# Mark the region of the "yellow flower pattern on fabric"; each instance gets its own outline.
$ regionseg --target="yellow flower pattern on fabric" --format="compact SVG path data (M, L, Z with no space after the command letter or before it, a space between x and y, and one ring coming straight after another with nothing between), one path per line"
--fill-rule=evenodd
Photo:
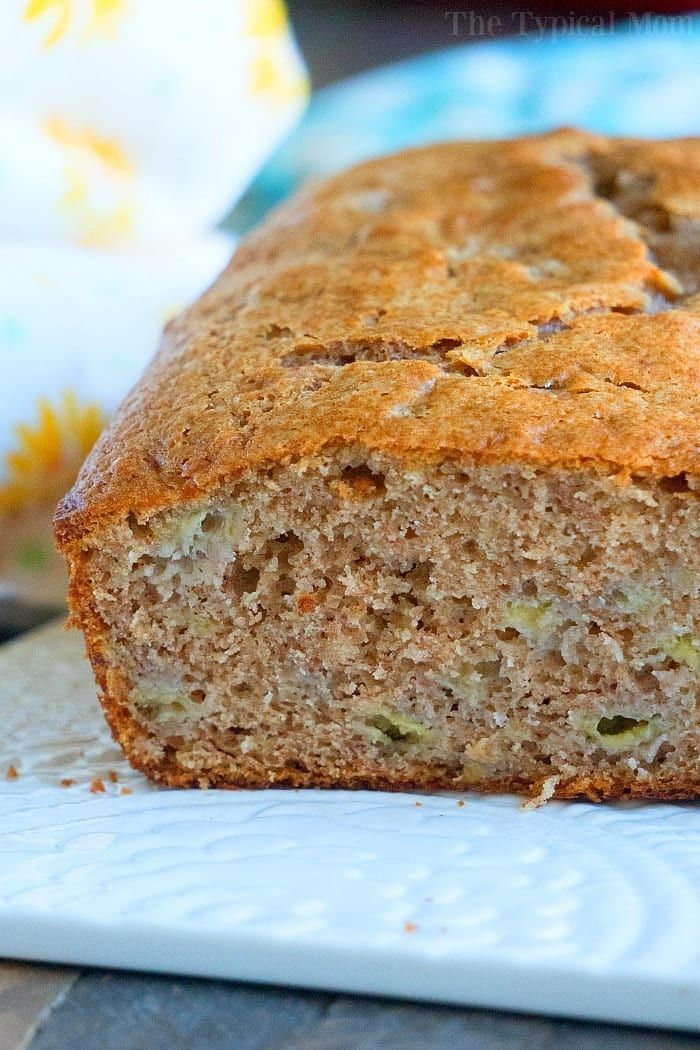
M29 22L34 21L48 14L54 16L53 26L43 40L43 46L48 49L56 45L63 37L68 30L71 21L72 7L72 0L30 0L24 14L24 19Z
M0 511L17 511L36 503L43 503L54 493L60 494L71 485L83 460L92 447L104 425L105 419L99 407L92 403L81 405L73 392L67 391L56 406L43 398L38 401L38 419L34 425L20 424L15 427L16 445L5 457L6 480L0 482Z
M80 243L92 247L106 247L127 239L133 231L134 217L130 186L134 173L134 168L125 150L116 139L98 133L89 128L75 128L59 117L51 116L44 122L43 131L55 142L76 158L65 170L66 188L58 201L59 208L68 213ZM106 176L116 188L116 200L97 204L91 192L93 181L90 177L91 165L97 165L100 177Z
M275 59L265 54L253 59L251 65L251 89L254 94L264 97L270 101L282 105L305 98L309 90L308 79L304 76L290 76L289 71L281 66Z
M79 170L69 167L66 172L68 185L66 190L59 200L59 206L69 214L76 229L78 242L87 247L105 248L127 240L130 236L134 227L133 205L125 198L106 208L100 208L91 202L88 181Z
M86 38L98 36L112 38L116 36L120 19L126 12L126 3L122 0L93 0L93 11L91 19L86 31Z
M88 128L74 128L59 117L53 116L46 120L43 127L46 134L57 143L67 148L79 150L92 157L114 174L124 176L133 176L134 169L124 149L117 140L100 134Z
M285 35L287 29L287 17L285 8L282 0L252 0L250 7L249 20L248 25L250 34L255 37L273 37Z
M24 20L31 23L44 18L50 27L42 42L44 49L50 49L60 43L79 21L78 10L82 6L75 0L29 0L23 15ZM125 0L89 0L89 19L83 35L84 41L96 36L112 37L115 35L119 18L124 15L126 8Z
M291 69L282 52L288 33L288 23L286 10L282 0L251 0L248 22L248 31L252 39L259 43L260 51L250 62L250 87L252 94L280 106L301 101L308 95L309 85L307 77L296 69Z

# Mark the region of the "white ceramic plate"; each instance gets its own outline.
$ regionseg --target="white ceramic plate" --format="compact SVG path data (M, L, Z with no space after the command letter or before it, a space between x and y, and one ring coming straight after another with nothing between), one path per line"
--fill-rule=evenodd
M616 806L555 803L525 813L518 799L323 791L211 792L157 791L127 766L105 730L79 637L54 624L0 650L0 956L243 979L638 1023L700 1028L700 807L632 804ZM11 765L19 776L5 779Z

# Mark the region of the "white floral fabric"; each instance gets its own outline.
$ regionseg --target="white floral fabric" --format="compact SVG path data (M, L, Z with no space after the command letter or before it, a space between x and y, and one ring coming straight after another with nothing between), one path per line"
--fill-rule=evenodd
M217 275L232 251L232 239L214 229L304 108L308 81L281 0L2 0L0 7L0 483L0 595L30 589L33 600L51 597L48 520L52 503L71 479L100 427L149 360L164 322L193 298Z

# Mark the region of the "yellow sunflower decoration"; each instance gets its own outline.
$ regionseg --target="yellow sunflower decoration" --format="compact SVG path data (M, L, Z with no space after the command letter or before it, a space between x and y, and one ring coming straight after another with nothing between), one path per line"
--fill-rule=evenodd
M5 460L7 480L0 484L0 512L21 511L31 504L44 503L56 492L60 495L72 484L78 469L106 422L97 404L80 405L74 393L68 390L57 405L52 405L47 399L41 398L38 405L38 418L35 424L20 424L15 427L17 442L16 448L7 453Z
M15 429L16 445L5 456L4 470L0 475L0 530L3 540L0 550L0 576L12 582L22 596L47 604L60 600L65 591L65 582L61 565L54 550L50 524L53 508L60 497L71 485L83 460L92 447L106 420L97 404L81 404L73 392L68 391L54 404L43 398L38 403L35 423L17 425Z

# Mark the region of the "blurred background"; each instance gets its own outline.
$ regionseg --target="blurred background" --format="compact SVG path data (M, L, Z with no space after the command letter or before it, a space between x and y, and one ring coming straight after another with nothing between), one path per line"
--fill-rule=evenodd
M239 238L307 177L322 175L374 154L439 139L504 137L569 123L617 134L672 136L699 133L700 23L693 3L576 3L470 4L455 0L271 0L17 0L4 0L0 8L0 382L0 639L60 612L65 600L65 572L52 547L51 514L104 424L146 365L165 321L195 297L222 268Z
M517 4L495 1L488 3L466 3L462 0L301 0L289 0L288 9L300 47L306 59L314 88L319 88L358 72L424 52L487 39L524 36L543 37L557 31L579 36L587 30L601 32L635 15L640 19L652 14L669 16L691 12L700 5L691 1L656 0L647 6L623 2L558 3L554 0L541 0Z

